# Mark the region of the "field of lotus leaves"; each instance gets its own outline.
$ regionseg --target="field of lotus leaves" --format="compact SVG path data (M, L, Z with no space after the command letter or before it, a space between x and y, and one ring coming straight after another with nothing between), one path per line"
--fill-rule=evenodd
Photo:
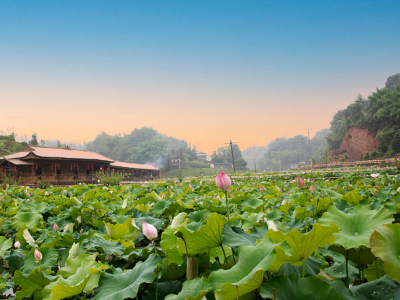
M113 187L86 185L50 188L45 190L22 187L10 187L0 191L0 287L0 298L31 299L94 299L98 300L143 299L147 300L256 299L299 300L328 299L333 300L400 299L400 176L396 168L372 174L367 170L342 173L318 173L253 176L208 178L115 186Z

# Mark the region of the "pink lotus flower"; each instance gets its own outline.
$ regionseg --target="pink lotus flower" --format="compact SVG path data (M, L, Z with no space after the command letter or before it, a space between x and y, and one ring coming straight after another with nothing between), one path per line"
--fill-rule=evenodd
M195 197L194 199L194 202L197 204L198 203Z
M192 192L194 192L195 191L192 187Z
M249 190L247 187L246 189L247 193Z
M49 195L47 191L46 190L45 194L47 197Z
M231 185L231 181L230 177L223 172L221 171L216 177L215 181L218 188L222 190L227 191L229 190Z
M26 196L29 197L30 197L30 195L27 191Z
M263 193L264 192L264 188L261 184L260 188L260 192Z
M40 252L36 249L35 248L34 254L35 262L38 263L42 260L42 256L41 252Z
M311 183L311 185L309 189L310 192L313 193L315 192L315 189Z
M374 186L376 187L374 188L379 189L379 186L377 185Z
M313 199L310 199L310 202L313 202Z
M217 200L219 200L220 202L221 199L219 195L217 196Z
M191 189L192 187L190 183L188 187Z
M16 241L14 244L14 246L15 248L19 248L21 245L19 241Z
M157 229L154 226L143 221L142 224L142 231L144 235L145 235L147 239L152 240L156 239L158 235Z
M305 183L298 175L297 177L297 186L298 184L299 188L304 189L305 187Z
M165 193L163 193L162 196L163 199L167 198L166 197Z
M54 231L58 231L59 228L55 222L53 226Z

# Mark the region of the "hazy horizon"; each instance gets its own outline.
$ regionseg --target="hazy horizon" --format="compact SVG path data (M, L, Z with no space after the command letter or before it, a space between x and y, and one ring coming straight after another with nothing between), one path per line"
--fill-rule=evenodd
M400 24L399 1L385 1L279 2L191 2L179 1L158 3L113 1L70 1L66 2L21 1L0 3L1 46L0 101L1 107L0 130L13 127L16 135L26 135L29 139L32 132L38 133L38 139L68 141L79 143L91 141L102 132L110 134L128 134L136 128L151 127L164 134L188 141L202 151L210 153L231 140L237 142L242 150L254 146L264 146L277 137L307 135L307 127L312 137L318 131L329 127L333 116L338 110L346 108L360 94L366 97L378 88L384 87L386 78L400 71L400 34L396 29Z

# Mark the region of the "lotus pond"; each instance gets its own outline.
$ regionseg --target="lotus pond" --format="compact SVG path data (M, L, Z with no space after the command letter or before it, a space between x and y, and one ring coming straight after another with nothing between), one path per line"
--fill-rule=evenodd
M380 170L378 175L371 176L370 171L355 171L351 173L316 173L300 175L305 184L304 189L298 186L297 175L249 176L234 178L228 192L219 190L213 178L194 179L188 182L173 181L126 185L112 187L85 185L51 188L44 190L21 187L10 187L0 191L0 294L0 298L33 299L99 299L113 300L126 299L165 300L188 299L192 300L211 299L329 299L333 300L400 299L400 177L397 170ZM149 240L143 233L143 221L157 229L157 238Z

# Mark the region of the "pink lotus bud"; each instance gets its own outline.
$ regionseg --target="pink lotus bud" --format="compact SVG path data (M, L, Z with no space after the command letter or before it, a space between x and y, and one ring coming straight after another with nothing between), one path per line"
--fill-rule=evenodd
M99 214L101 211L100 207L98 210Z
M157 230L154 226L143 221L142 224L142 231L145 236L150 240L157 238L158 234Z
M30 195L27 191L26 196L29 197L30 197Z
M14 246L15 248L19 248L21 245L19 241L16 241L14 244Z
M221 199L219 195L217 196L217 200L219 200L220 202Z
M313 202L313 199L310 199L310 202Z
M192 187L190 183L188 187L191 189Z
M40 252L36 249L35 248L34 254L35 262L38 263L42 260L42 256L41 252Z
M164 192L162 195L163 200L164 199L165 199L166 196Z
M374 186L376 187L374 188L379 189L379 186L377 185Z
M45 194L47 197L49 195L47 191L46 190Z
M233 194L230 194L230 197L234 197Z
M305 183L298 175L297 177L297 186L298 184L299 188L304 189L305 187Z
M263 193L264 192L264 188L261 184L260 188L260 192Z
M221 171L216 177L215 181L218 188L225 191L228 191L231 185L231 181L230 177L223 172Z
M311 185L309 189L310 192L313 193L315 192L315 189L311 183Z
M192 187L192 192L194 192L195 191Z
M194 202L197 204L198 203L195 197L194 199Z
M53 226L54 231L58 231L59 228L55 222Z

